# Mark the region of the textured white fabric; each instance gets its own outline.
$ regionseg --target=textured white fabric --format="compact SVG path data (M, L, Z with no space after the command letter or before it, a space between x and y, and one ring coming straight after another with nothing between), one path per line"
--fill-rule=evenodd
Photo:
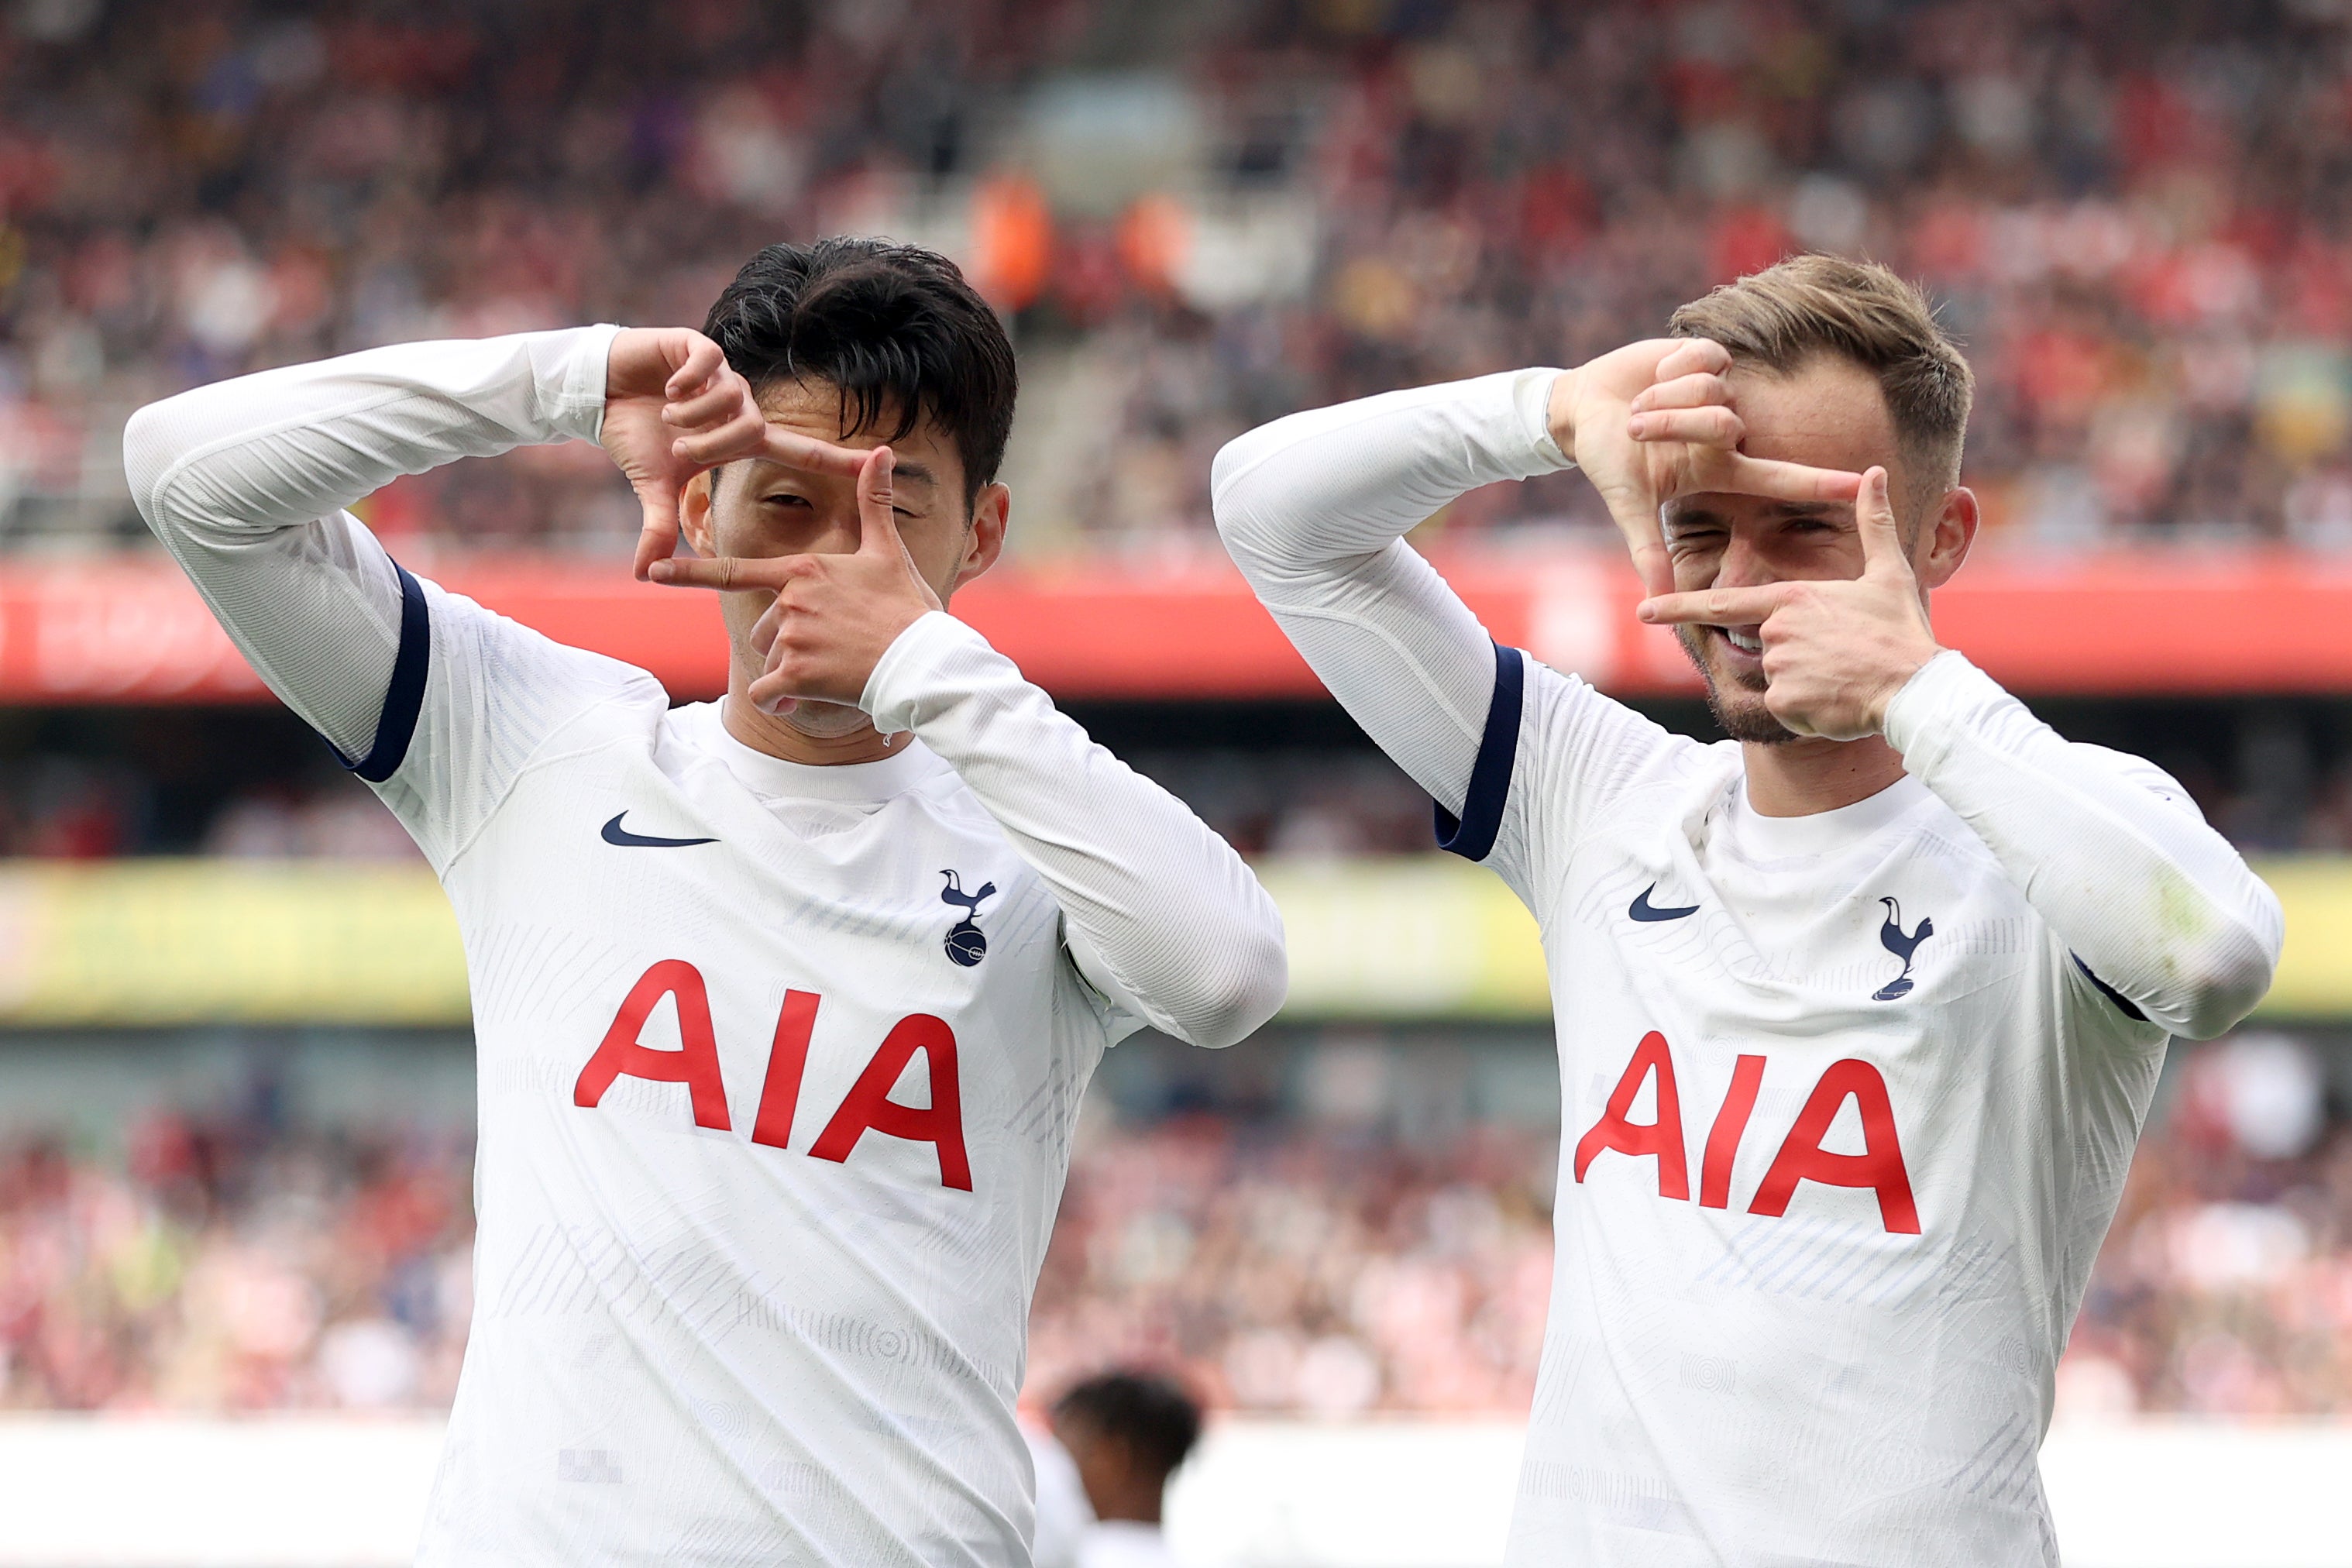
M861 702L887 733L910 729L978 788L995 818L1049 886L1065 913L1073 958L1096 987L1158 1028L1202 1046L1226 1046L1244 1037L1278 1005L1286 989L1278 914L1246 867L1176 799L1092 742L974 628L937 611L908 628L886 653L869 679ZM1231 927L1237 911L1265 940L1226 942L1176 940L1176 933Z
M1465 605L1395 537L1470 485L1559 465L1543 426L1540 370L1391 395L1279 421L1230 445L1215 468L1218 521L1238 563L1329 688L1394 757L1459 815L1500 812L1490 863L1538 917L1552 987L1564 1095L1554 1292L1509 1553L1514 1564L2008 1564L2056 1562L2036 1465L2057 1360L2115 1205L2162 1059L2167 1026L2212 1033L2245 1012L2266 986L2281 937L2276 901L2163 775L2136 760L2062 741L1956 654L1934 660L1899 696L1888 728L1912 774L1874 798L1808 818L1761 818L1747 804L1738 747L1679 739L1573 679L1528 660L1509 767L1473 776L1496 657Z
M1078 1098L1104 1047L1148 1019L1210 1045L1239 1038L1279 1005L1284 978L1279 921L1239 858L1171 797L1110 759L968 628L929 616L892 648L877 689L913 743L875 763L811 768L750 750L729 734L716 703L674 710L650 675L559 644L426 583L430 652L415 729L379 792L426 850L454 903L468 958L480 1085L475 1321L421 1555L427 1563L812 1562L1017 1567L1028 1562L1032 1475L1013 1409L1024 1372L1027 1308L1062 1186ZM391 561L344 506L395 476L465 456L597 432L610 329L390 349L203 388L140 412L126 438L140 507L272 686L350 758L374 748L399 648L403 590Z
M1075 1461L1048 1427L1024 1421L1022 1429L1030 1451L1034 1477L1035 1510L1032 1543L1034 1568L1079 1568L1078 1556L1081 1540L1097 1521Z

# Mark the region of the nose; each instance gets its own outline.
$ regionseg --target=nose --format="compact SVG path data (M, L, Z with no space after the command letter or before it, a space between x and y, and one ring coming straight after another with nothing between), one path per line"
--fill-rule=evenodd
M1748 529L1735 525L1719 561L1712 587L1735 588L1768 585L1780 580Z

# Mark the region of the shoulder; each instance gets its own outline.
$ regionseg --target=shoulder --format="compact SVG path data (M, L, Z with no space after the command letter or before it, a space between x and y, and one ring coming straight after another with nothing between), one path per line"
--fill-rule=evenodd
M444 651L479 670L483 679L495 684L526 683L541 687L576 689L587 695L658 698L667 705L667 691L651 673L619 659L566 644L427 578L416 577L436 653Z

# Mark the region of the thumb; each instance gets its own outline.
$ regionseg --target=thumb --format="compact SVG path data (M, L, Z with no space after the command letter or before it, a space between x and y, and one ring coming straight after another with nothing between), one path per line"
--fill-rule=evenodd
M1672 559L1664 545L1658 507L1646 485L1614 487L1602 497L1627 545L1633 564L1647 596L1656 596L1675 592Z
M856 485L860 523L860 553L898 556L903 551L896 523L892 479L896 457L887 444L873 448L860 465Z
M640 581L647 580L649 571L656 562L667 559L675 553L680 532L680 498L677 489L665 479L647 478L635 486L643 511L641 532L635 550L633 574Z
M1883 467L1873 467L1864 473L1856 500L1857 520L1865 573L1905 563L1899 528L1892 505L1888 471Z

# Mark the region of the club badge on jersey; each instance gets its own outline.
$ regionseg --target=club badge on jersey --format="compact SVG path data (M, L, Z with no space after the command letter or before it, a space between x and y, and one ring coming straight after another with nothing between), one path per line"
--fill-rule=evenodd
M941 901L965 910L965 916L947 932L944 942L946 955L958 966L969 968L979 964L988 950L985 934L975 921L980 903L998 891L993 881L983 883L975 892L966 893L962 889L958 872L945 868L941 873L947 883L941 893Z

